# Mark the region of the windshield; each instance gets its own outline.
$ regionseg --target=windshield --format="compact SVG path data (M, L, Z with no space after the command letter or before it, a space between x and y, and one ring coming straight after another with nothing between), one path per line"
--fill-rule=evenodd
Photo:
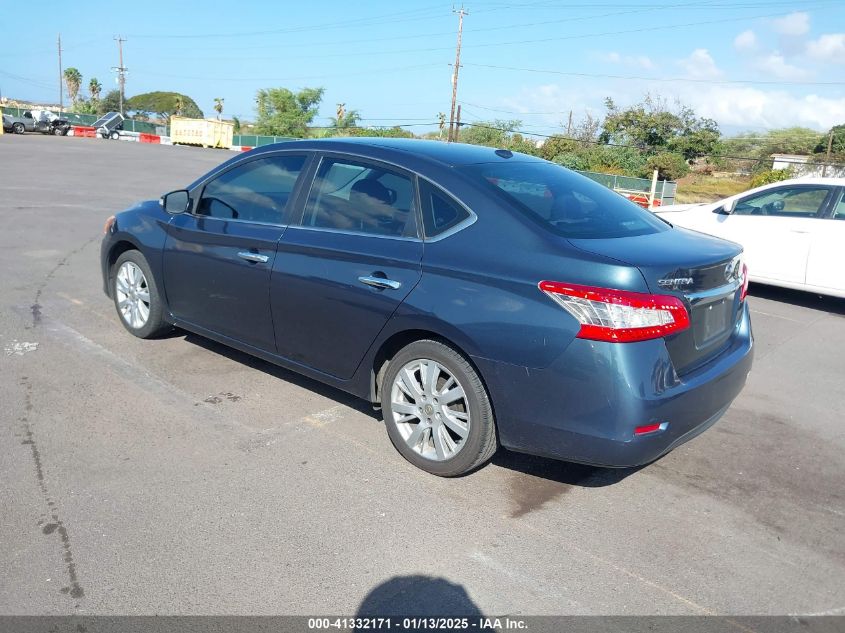
M568 238L577 239L616 238L650 234L667 230L670 226L613 191L589 179L557 165L543 162L498 162L472 165L461 168L464 172L481 179L520 210L549 230Z

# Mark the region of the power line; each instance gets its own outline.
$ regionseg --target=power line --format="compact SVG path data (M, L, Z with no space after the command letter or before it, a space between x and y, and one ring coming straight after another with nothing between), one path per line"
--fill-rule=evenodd
M706 79L675 77L656 77L595 73L587 73L571 71L560 71L549 69L542 69L470 63L464 65L480 68L548 74L593 78L608 78L612 79L646 81L669 82L685 82L707 84L749 84L772 85L809 85L832 86L845 85L844 81L821 81L817 82L807 81L784 81L741 79Z

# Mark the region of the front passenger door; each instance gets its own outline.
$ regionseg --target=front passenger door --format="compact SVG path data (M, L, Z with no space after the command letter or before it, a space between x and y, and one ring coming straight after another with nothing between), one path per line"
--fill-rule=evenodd
M287 212L297 191L297 183L306 161L306 154L273 154L237 164L205 184L194 202L194 212L175 216L169 225L163 255L164 285L169 306L177 323L214 333L265 351L275 352L275 339L270 311L269 282L278 242L286 229Z
M742 244L745 251L745 258L751 277L761 281L770 280L804 285L808 257L813 234L818 229L831 192L830 186L802 184L771 188L739 199L730 215L721 215L717 217L716 235Z

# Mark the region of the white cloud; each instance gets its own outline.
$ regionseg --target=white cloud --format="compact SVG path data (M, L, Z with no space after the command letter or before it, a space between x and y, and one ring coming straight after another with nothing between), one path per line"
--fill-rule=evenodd
M845 33L838 33L834 34L825 34L821 36L816 40L811 40L807 45L807 54L811 57L818 60L834 63L845 64Z
M717 66L714 60L707 49L700 48L695 50L686 58L682 59L677 62L680 67L684 70L688 78L695 79L712 79L720 77L723 73Z
M749 51L754 50L757 46L757 36L753 30L745 30L734 38L734 46L737 51Z
M804 126L822 130L829 128L845 119L845 97L833 98L810 94L799 96L780 90L765 90L749 87L714 87L691 90L681 97L693 107L698 115L715 119L721 126L754 127L776 127Z
M609 63L624 65L624 66L649 70L654 68L654 63L650 58L644 55L632 56L626 55L622 55L617 52L611 52L598 55L599 60Z
M767 55L757 58L753 64L754 68L774 78L786 80L800 80L808 78L811 73L807 70L794 65L787 62L783 55L777 52L774 52Z
M788 36L799 36L804 35L809 32L810 28L809 19L809 15L804 12L795 12L780 18L772 20L774 30L781 35Z

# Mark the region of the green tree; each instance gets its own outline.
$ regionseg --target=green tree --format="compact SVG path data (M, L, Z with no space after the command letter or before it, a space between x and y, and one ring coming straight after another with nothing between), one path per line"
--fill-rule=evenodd
M645 171L647 172L642 174L643 177L650 177L655 169L658 171L658 178L662 180L676 180L686 175L689 171L689 166L687 162L681 154L674 152L667 151L661 152L649 157L645 164Z
M553 135L545 140L540 149L540 156L547 160L553 160L557 157L563 155L575 154L580 148L580 144L576 141L563 135Z
M78 69L74 67L70 67L64 70L63 76L67 89L69 97L72 103L76 103L82 80L82 75Z
M126 110L155 115L160 119L167 120L171 116L178 113L189 118L203 118L203 113L194 100L186 95L174 92L155 91L134 96L126 100Z
M236 134L240 134L241 132L241 122L238 116L232 116L233 126L233 133Z
M612 99L607 98L605 102L607 113L599 139L604 143L631 144L649 153L657 153L668 151L680 154L688 160L714 153L719 147L720 134L717 123L711 119L697 117L692 109L680 103L676 104L675 111L671 110L662 99L647 94L643 101L624 110L619 108Z
M115 112L119 111L120 94L119 90L115 89L110 91L100 100L96 103L96 113L101 115L110 112Z
M217 117L219 121L223 112L224 104L224 98L214 98L214 109L217 113Z
M277 136L284 136L305 137L308 131L308 126L316 116L324 93L324 88L305 88L295 93L286 88L270 88L258 90L256 94L256 101L257 119L255 127L256 133Z
M756 173L770 169L772 164L771 154L787 154L810 155L822 144L826 143L827 136L817 131L808 128L796 127L769 130L765 132L748 132L722 140L723 152L727 157L739 157L743 159L728 158L727 161L737 167L748 168L750 163L751 170Z
M89 81L88 90L91 101L98 101L102 90L102 85L97 79L92 77Z
M829 138L829 135L833 135L831 147L831 156L845 156L845 124L833 126L824 137L822 141L815 146L814 153L819 154L826 155Z

